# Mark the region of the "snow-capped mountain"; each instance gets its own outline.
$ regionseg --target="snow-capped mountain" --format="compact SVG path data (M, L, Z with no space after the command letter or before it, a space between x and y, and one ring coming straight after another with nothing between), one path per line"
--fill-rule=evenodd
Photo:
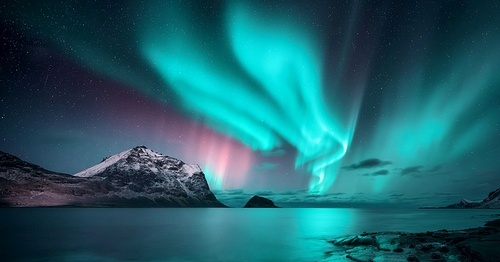
M180 206L190 206L194 205L209 206L223 206L215 197L210 190L207 182L201 168L197 165L189 165L177 159L160 154L149 149L143 146L139 146L134 148L106 158L99 164L74 175L77 177L85 177L102 178L105 184L117 189L115 192L115 196L124 198L143 197L154 199L154 201L167 202Z
M85 206L161 206L184 207L200 207L204 206L217 207L225 207L222 203L218 201L210 190L208 184L202 171L198 165L189 165L177 159L157 153L143 146L140 146L106 158L100 163L73 176L49 171L5 153L0 154L1 167L0 172L0 198L4 205L17 206L57 206L62 205Z
M495 209L500 208L500 188L499 188L494 191L490 192L489 194L484 200L480 201L472 201L464 199L463 199L458 203L454 204L444 207L445 208L484 208L489 209L487 208Z

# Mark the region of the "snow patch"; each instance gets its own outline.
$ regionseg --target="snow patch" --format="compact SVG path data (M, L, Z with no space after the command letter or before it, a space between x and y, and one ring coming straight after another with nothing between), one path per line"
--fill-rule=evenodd
M203 172L202 171L199 165L194 164L196 165L185 164L184 166L183 164L182 171L187 174L188 174L188 177L190 177L194 174L199 173Z
M109 157L107 159L100 163L94 166L75 174L74 175L74 176L81 177L90 177L102 172L107 168L120 160L125 158L129 156L131 153L132 149L130 149Z

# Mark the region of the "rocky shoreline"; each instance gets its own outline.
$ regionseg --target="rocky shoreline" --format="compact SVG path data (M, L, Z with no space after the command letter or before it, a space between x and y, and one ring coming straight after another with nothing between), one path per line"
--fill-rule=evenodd
M383 232L364 233L356 236L346 236L328 241L334 245L335 249L326 253L328 257L322 261L435 261L499 261L500 257L500 219L496 219L488 222L482 227L451 231L445 230L431 231L423 233Z

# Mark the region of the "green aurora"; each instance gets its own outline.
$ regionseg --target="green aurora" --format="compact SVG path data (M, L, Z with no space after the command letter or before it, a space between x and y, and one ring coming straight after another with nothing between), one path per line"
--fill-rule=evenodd
M339 162L346 153L354 130L356 115L350 116L347 123L340 118L334 118L328 113L322 93L323 82L321 78L321 61L316 42L313 37L294 27L292 22L278 17L263 19L257 24L257 17L253 17L251 9L244 5L234 3L227 8L226 28L232 51L238 66L236 70L229 69L223 56L219 57L212 54L212 50L198 46L203 42L203 37L189 31L190 23L182 18L190 16L182 12L183 6L175 8L176 14L170 13L162 24L174 24L180 26L173 30L167 30L158 38L160 28L154 25L146 26L147 30L141 44L144 55L155 69L164 77L168 86L172 87L182 100L184 107L192 114L202 116L215 129L240 141L255 150L267 151L278 148L286 141L297 149L296 167L305 166L316 178L311 181L310 190L314 192L323 192L329 188L334 181L339 168ZM160 10L155 14L153 10L148 13L159 16L166 14ZM187 32L179 35L177 31ZM198 101L203 96L203 102Z
M327 8L292 2L286 3L251 1L235 1L206 3L166 1L125 1L119 9L106 9L79 3L61 5L53 1L45 1L25 7L19 4L7 6L4 14L27 32L44 39L89 70L123 83L162 104L173 105L186 115L224 135L229 136L262 155L286 148L293 148L295 168L311 174L309 193L326 193L330 191L362 191L376 193L402 187L421 186L431 183L428 190L439 189L432 182L438 169L459 178L468 177L475 173L498 172L500 121L500 42L498 4L490 1L454 4L447 1L423 4L422 11L407 17L391 17L391 10L401 7L396 3L376 3L361 1L324 4ZM350 164L372 158L390 161L391 165L354 169L344 168ZM430 175L415 183L407 174L420 176L426 172ZM355 174L367 174L371 180Z

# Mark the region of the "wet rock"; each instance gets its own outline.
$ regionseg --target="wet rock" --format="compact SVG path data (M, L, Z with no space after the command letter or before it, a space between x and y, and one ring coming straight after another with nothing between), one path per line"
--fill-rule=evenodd
M451 250L446 246L442 246L439 248L439 252L443 253L447 253Z
M431 259L435 260L442 259L442 255L436 252L435 252L431 254Z
M425 246L424 244L421 248L422 251L426 252L432 250L434 248L432 244L426 244Z
M453 245L454 245L463 241L466 240L466 237L458 237L451 239L450 243Z
M354 237L349 237L332 241L331 243L332 243L339 246L378 246L378 244L375 237L373 236L352 236Z
M500 229L490 226L454 231L447 231L441 230L433 232L419 233L386 232L368 233L358 236L349 236L330 241L332 243L343 248L343 250L347 256L342 258L351 261L465 261L499 261L500 253ZM346 261L344 260L326 260L329 261Z
M488 221L485 225L485 226L490 227L500 228L500 219L494 219L496 220Z
M346 258L352 261L359 262L370 262L374 259L367 254L359 254L362 256L350 255L346 255Z

